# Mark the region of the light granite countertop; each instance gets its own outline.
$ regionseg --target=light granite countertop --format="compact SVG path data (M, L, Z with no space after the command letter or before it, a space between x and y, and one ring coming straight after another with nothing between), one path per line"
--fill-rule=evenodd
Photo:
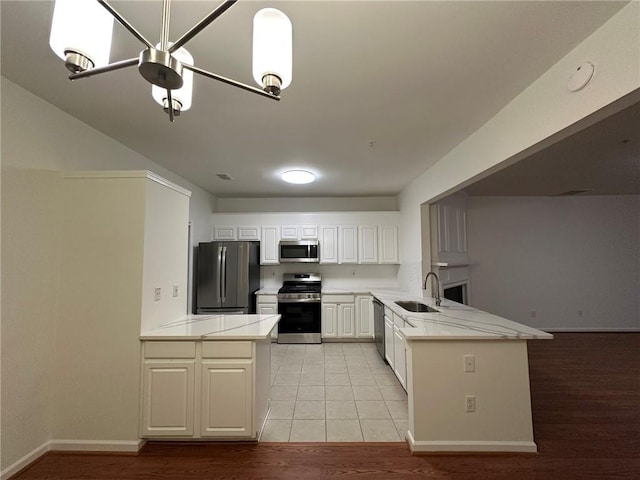
M407 340L488 340L503 339L507 340L526 339L552 339L553 335L543 331L461 304L443 298L440 306L435 306L435 299L429 296L422 296L414 294L395 288L345 287L333 287L327 286L322 289L322 295L339 294L370 294L376 297L388 308L407 322L409 326L401 330ZM416 313L408 311L394 303L399 300L418 301L438 310L438 313ZM257 294L277 294L277 288L260 289Z
M493 340L501 339L508 340L553 339L551 334L480 310L445 299L440 306L436 306L434 297L414 295L395 290L373 290L371 293L393 312L402 318L414 328L400 329L407 340ZM394 303L399 300L412 301L418 301L438 310L438 313L416 313L408 311Z
M237 315L189 315L167 323L155 329L141 332L140 340L257 340L270 338L271 332L276 326L280 319L280 314L269 315L245 314Z

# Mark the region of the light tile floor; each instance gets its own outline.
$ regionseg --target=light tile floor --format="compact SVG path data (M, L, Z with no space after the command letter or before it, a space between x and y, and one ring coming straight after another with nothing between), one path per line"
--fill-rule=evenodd
M404 442L408 421L407 395L388 365L384 363L377 351L374 343L324 343L317 345L291 345L271 344L272 366L271 410L260 440L266 442Z

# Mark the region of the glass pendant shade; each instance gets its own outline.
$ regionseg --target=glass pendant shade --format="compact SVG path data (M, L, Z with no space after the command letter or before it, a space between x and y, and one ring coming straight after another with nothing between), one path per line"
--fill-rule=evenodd
M292 25L288 17L279 10L272 8L265 8L256 13L253 23L253 76L256 82L262 86L264 76L271 74L280 78L281 82L280 90L291 84L292 76Z
M95 67L105 66L109 63L109 59L113 27L113 16L96 1L82 0L56 0L55 3L50 36L50 45L53 51L65 61L67 51L77 52L89 58Z
M191 108L192 103L193 83L193 73L191 70L183 69L182 77L183 79L183 86L178 89L172 90L172 96L173 100L177 100L181 105L181 111L185 111ZM192 56L185 48L181 47L172 54L177 60L184 64L194 65L194 61ZM157 103L164 107L167 96L167 90L152 84L152 97ZM155 48L160 49L160 44L157 44ZM172 42L168 44L171 46Z

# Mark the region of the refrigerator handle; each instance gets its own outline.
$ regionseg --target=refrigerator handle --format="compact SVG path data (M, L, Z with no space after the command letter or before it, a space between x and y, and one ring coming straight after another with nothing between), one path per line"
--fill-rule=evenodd
M221 304L222 302L222 272L221 268L222 264L222 251L223 247L219 245L218 248L218 260L216 266L216 270L217 268L216 274L218 282L218 294Z
M227 251L227 247L223 245L222 250L222 275L223 277L221 283L221 287L222 291L221 295L223 305L226 301L226 292L227 288L226 284L227 280L227 267L226 263Z

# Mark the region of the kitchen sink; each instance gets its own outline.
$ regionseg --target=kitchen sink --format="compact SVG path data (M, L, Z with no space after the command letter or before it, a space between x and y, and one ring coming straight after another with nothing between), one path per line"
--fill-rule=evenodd
M438 313L439 311L422 303L415 301L396 301L395 303L399 306L408 311L413 312L419 312L423 313L425 312Z

